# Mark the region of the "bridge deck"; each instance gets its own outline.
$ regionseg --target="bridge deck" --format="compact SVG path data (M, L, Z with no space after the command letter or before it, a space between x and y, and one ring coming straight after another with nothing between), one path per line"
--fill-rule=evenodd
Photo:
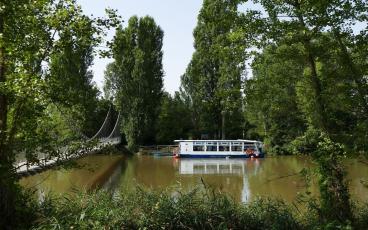
M34 163L32 164L28 162L25 158L23 160L19 159L15 166L16 170L16 173L21 176L26 176L30 174L42 171L55 165L58 163L60 163L73 159L80 157L86 154L86 153L81 152L76 154L70 155L65 154L57 157L49 158L46 157L41 153L37 155L43 155L44 157L40 158L39 157L38 163ZM122 139L118 138L113 138L111 139L102 139L100 143L89 152L87 154L101 149L109 145L116 145L120 143Z

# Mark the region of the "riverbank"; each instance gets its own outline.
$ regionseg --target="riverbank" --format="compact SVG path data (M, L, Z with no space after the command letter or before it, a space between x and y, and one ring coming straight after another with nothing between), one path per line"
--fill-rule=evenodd
M368 206L354 208L354 222L341 224L321 222L318 215L318 209L310 207L308 211L301 213L281 200L271 199L257 199L247 204L236 202L228 196L217 192L207 187L205 189L198 187L190 191L185 192L178 188L174 196L170 190L148 190L141 187L128 191L120 191L112 195L103 191L97 191L89 193L82 193L75 197L64 197L50 198L44 201L38 211L39 216L32 228L37 229L316 229L320 228L365 229L368 224Z

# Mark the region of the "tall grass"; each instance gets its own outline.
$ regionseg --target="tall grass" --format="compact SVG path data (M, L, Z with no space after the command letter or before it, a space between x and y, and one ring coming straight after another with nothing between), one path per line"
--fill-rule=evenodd
M298 212L280 200L268 199L259 199L247 204L237 202L228 196L211 189L198 187L190 191L184 191L178 188L174 194L171 189L159 191L145 189L138 186L132 190L117 192L113 194L102 190L63 197L50 197L43 202L39 208L37 221L33 224L33 229L367 229L368 223L368 205L354 209L355 217L355 223L348 223L344 225L332 222L328 223L321 223L318 216L318 210L311 208L306 212Z
M303 226L299 223L289 207L280 200L260 199L246 205L238 203L227 196L208 189L204 190L198 188L187 192L178 191L174 194L168 191L153 191L137 187L131 191L122 191L116 194L112 195L103 190L90 193L82 193L75 197L51 198L45 200L40 209L41 214L33 229L303 229Z

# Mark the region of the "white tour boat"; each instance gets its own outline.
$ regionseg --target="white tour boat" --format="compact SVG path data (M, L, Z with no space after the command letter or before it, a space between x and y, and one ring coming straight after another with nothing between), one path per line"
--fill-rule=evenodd
M259 158L264 158L263 147L262 142L253 140L175 140L176 143L178 143L178 148L174 150L174 156L176 157L203 158L221 158L225 157L232 158L248 158L252 157Z

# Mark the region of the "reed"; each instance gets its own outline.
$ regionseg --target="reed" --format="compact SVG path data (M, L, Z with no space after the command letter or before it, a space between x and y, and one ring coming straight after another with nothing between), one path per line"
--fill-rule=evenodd
M81 193L77 196L69 197L48 198L41 206L39 218L35 224L33 229L133 229L144 228L151 229L304 229L303 225L293 213L290 207L280 200L259 199L249 204L238 203L226 195L208 188L204 189L198 188L184 192L178 188L174 194L168 190L158 191L148 190L138 186L130 191L121 191L112 195L103 190L87 193Z
M37 209L37 219L33 224L33 229L257 229L358 229L365 229L368 224L368 205L354 206L354 222L342 224L335 221L321 223L318 214L318 206L309 208L307 212L300 212L282 201L268 198L259 198L249 203L238 203L228 196L208 187L198 187L187 192L178 187L173 194L172 189L157 191L138 186L129 191L123 190L114 193L110 193L103 190L99 190L88 192L81 192L77 195L58 197L49 196Z

